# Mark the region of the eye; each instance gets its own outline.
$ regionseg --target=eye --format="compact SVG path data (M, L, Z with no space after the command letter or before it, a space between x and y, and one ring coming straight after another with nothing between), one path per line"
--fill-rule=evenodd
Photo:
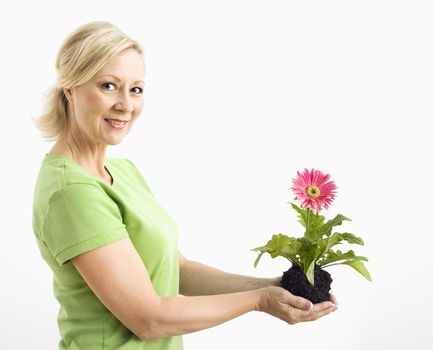
M104 90L113 91L116 89L116 85L114 83L110 82L105 82L107 83L103 83L101 86ZM114 90L111 88L110 87L110 86L114 87Z
M143 93L143 89L140 87L134 87L130 90L137 94L141 94Z

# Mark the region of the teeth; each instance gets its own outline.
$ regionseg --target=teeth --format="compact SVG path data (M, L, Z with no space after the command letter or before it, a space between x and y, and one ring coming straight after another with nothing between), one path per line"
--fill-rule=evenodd
M123 121L111 119L104 119L107 121L111 124L117 125L121 125L126 123L126 121Z

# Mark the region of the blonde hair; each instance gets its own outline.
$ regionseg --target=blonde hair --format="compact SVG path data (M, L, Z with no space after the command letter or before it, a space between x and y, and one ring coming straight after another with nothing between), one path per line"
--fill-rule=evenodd
M40 130L44 138L50 141L56 140L67 132L68 124L67 106L68 102L64 90L76 86L82 85L88 81L106 64L115 56L129 49L134 49L144 58L144 50L140 44L122 32L115 26L110 23L101 21L96 21L85 24L79 27L68 36L61 46L58 52L56 62L56 67L58 78L56 83L46 92L44 100L43 113L34 121L36 125Z

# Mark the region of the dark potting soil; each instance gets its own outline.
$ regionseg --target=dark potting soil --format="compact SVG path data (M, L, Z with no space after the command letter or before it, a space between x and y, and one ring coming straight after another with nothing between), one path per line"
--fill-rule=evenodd
M318 266L315 267L314 280L314 287L310 284L301 266L297 264L293 264L291 268L283 273L281 284L283 288L284 288L294 295L303 297L309 300L314 304L330 300L330 288L332 281L331 275L327 271L323 270Z

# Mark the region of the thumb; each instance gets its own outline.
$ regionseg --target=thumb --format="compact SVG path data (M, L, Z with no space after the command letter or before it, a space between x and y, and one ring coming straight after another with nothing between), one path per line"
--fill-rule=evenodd
M294 295L289 292L287 292L287 302L291 305L299 309L305 310L308 311L313 307L313 304L308 300L304 298L297 296Z

